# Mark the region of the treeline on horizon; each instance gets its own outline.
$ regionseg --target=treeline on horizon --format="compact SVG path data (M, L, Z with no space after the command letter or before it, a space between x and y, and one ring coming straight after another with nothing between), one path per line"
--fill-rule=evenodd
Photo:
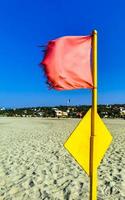
M68 114L67 117L75 118L78 117L83 117L87 111L91 106L92 105L79 105L74 106L70 105L69 106L63 105L59 105L61 106L45 106L33 107L15 108L8 108L0 109L0 116L15 117L29 117L27 116L34 117L56 117L55 110L53 109L59 110L63 112L67 112L68 110ZM111 118L120 118L120 117L124 118L125 116L123 115L121 115L121 109L125 110L125 104L115 104L101 105L102 104L98 105L98 115L99 113L100 117Z

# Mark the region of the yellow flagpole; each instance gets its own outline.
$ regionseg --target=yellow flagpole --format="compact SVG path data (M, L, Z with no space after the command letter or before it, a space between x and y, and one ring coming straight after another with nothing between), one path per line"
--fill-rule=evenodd
M95 163L95 146L96 128L96 124L97 106L97 32L95 29L92 33L92 65L93 83L94 87L92 91L92 105L91 122L91 130L90 147L90 200L97 200L97 169Z

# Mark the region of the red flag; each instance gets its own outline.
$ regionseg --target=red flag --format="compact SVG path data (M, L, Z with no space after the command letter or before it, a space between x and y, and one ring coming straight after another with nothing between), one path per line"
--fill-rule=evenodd
M57 90L67 90L81 88L93 88L92 76L91 65L91 47L92 37L90 36L65 36L60 38L53 40L48 43L44 58L42 62L41 63L43 66L49 84L51 88L53 88Z

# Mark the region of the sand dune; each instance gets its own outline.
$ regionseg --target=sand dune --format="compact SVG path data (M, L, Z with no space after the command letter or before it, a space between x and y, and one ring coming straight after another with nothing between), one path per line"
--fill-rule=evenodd
M35 200L39 199L46 200L87 200L89 196L89 178L64 148L63 143L70 134L79 121L78 119L52 119L30 118L0 118L0 200ZM113 141L102 162L98 170L98 200L125 200L125 121L118 119L107 119L105 122L113 136Z

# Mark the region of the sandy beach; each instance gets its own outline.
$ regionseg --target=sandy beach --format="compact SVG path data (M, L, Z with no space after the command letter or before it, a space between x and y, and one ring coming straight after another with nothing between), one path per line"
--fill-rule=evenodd
M63 144L79 121L79 119L53 119L31 118L13 118L1 117L0 120L0 200L35 200L39 199L46 200L89 200L89 179L85 172L80 167L64 148ZM125 120L117 119L108 119L104 121L113 136L113 141L110 147L101 163L100 167L98 169L98 200L125 200Z

